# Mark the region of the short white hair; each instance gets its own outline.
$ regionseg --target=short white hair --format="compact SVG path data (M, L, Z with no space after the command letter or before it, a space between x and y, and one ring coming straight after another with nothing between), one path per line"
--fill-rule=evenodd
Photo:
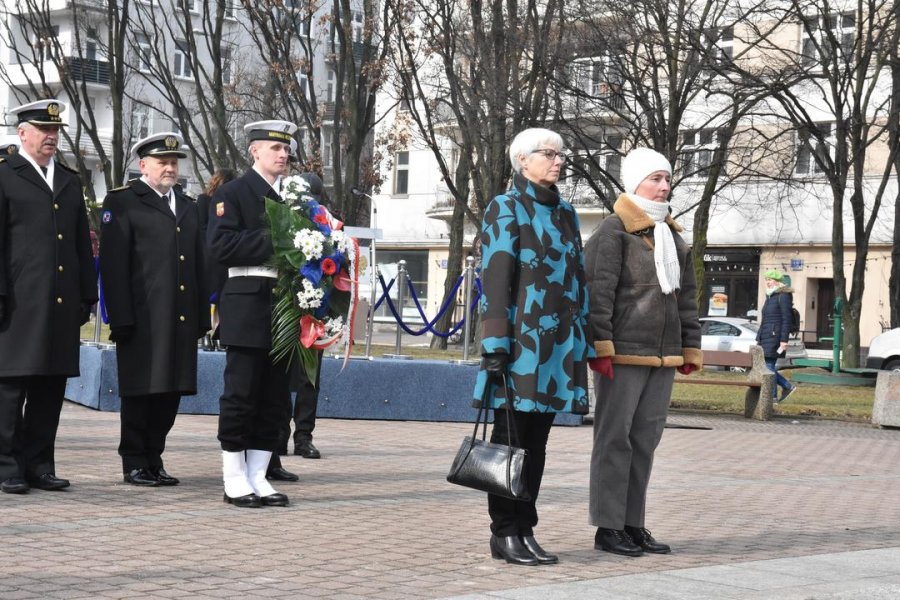
M509 155L513 170L517 173L521 173L521 166L518 160L519 155L528 155L533 151L545 146L549 147L558 151L563 149L563 139L559 134L551 130L542 128L529 128L518 133L510 144Z

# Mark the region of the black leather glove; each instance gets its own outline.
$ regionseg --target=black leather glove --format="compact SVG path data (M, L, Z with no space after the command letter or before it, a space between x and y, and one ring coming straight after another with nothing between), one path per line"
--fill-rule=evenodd
M6 297L4 296L0 296L0 323L4 320L6 312Z
M132 338L134 334L134 325L129 325L127 326L119 326L111 327L109 339L114 342L125 342Z
M509 355L505 353L501 353L487 353L482 356L482 364L483 368L487 373L489 377L498 380L502 379L502 377L507 371L509 360Z
M91 313L92 304L84 302L80 302L80 325L83 325L89 321Z

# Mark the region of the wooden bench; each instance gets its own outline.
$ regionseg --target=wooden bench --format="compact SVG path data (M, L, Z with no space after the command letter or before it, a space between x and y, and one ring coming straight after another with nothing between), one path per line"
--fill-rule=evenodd
M770 420L773 413L773 395L775 388L775 375L766 367L762 350L760 346L751 346L750 353L713 351L704 353L704 365L738 367L750 367L746 381L726 381L715 379L704 379L697 375L675 378L675 382L681 384L731 386L737 386L746 387L744 417L760 420Z

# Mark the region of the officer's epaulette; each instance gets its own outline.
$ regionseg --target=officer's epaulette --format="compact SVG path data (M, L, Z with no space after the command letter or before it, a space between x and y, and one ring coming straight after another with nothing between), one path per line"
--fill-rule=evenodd
M130 189L130 186L126 184L122 186L108 190L108 193L111 193L124 191Z

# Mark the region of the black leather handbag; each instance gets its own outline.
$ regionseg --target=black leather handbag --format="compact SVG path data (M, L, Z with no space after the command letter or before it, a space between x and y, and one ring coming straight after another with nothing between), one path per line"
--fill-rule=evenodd
M486 429L488 418L488 404L491 386L489 381L485 387L485 394L478 412L472 436L465 437L450 468L447 478L447 482L515 500L526 501L530 499L525 480L525 465L527 458L527 450L508 444L495 444L486 440ZM512 404L509 394L509 387L505 377L503 383L506 391L509 409L503 411L506 415L508 431L512 432L510 415ZM479 424L483 426L480 440L477 436Z

